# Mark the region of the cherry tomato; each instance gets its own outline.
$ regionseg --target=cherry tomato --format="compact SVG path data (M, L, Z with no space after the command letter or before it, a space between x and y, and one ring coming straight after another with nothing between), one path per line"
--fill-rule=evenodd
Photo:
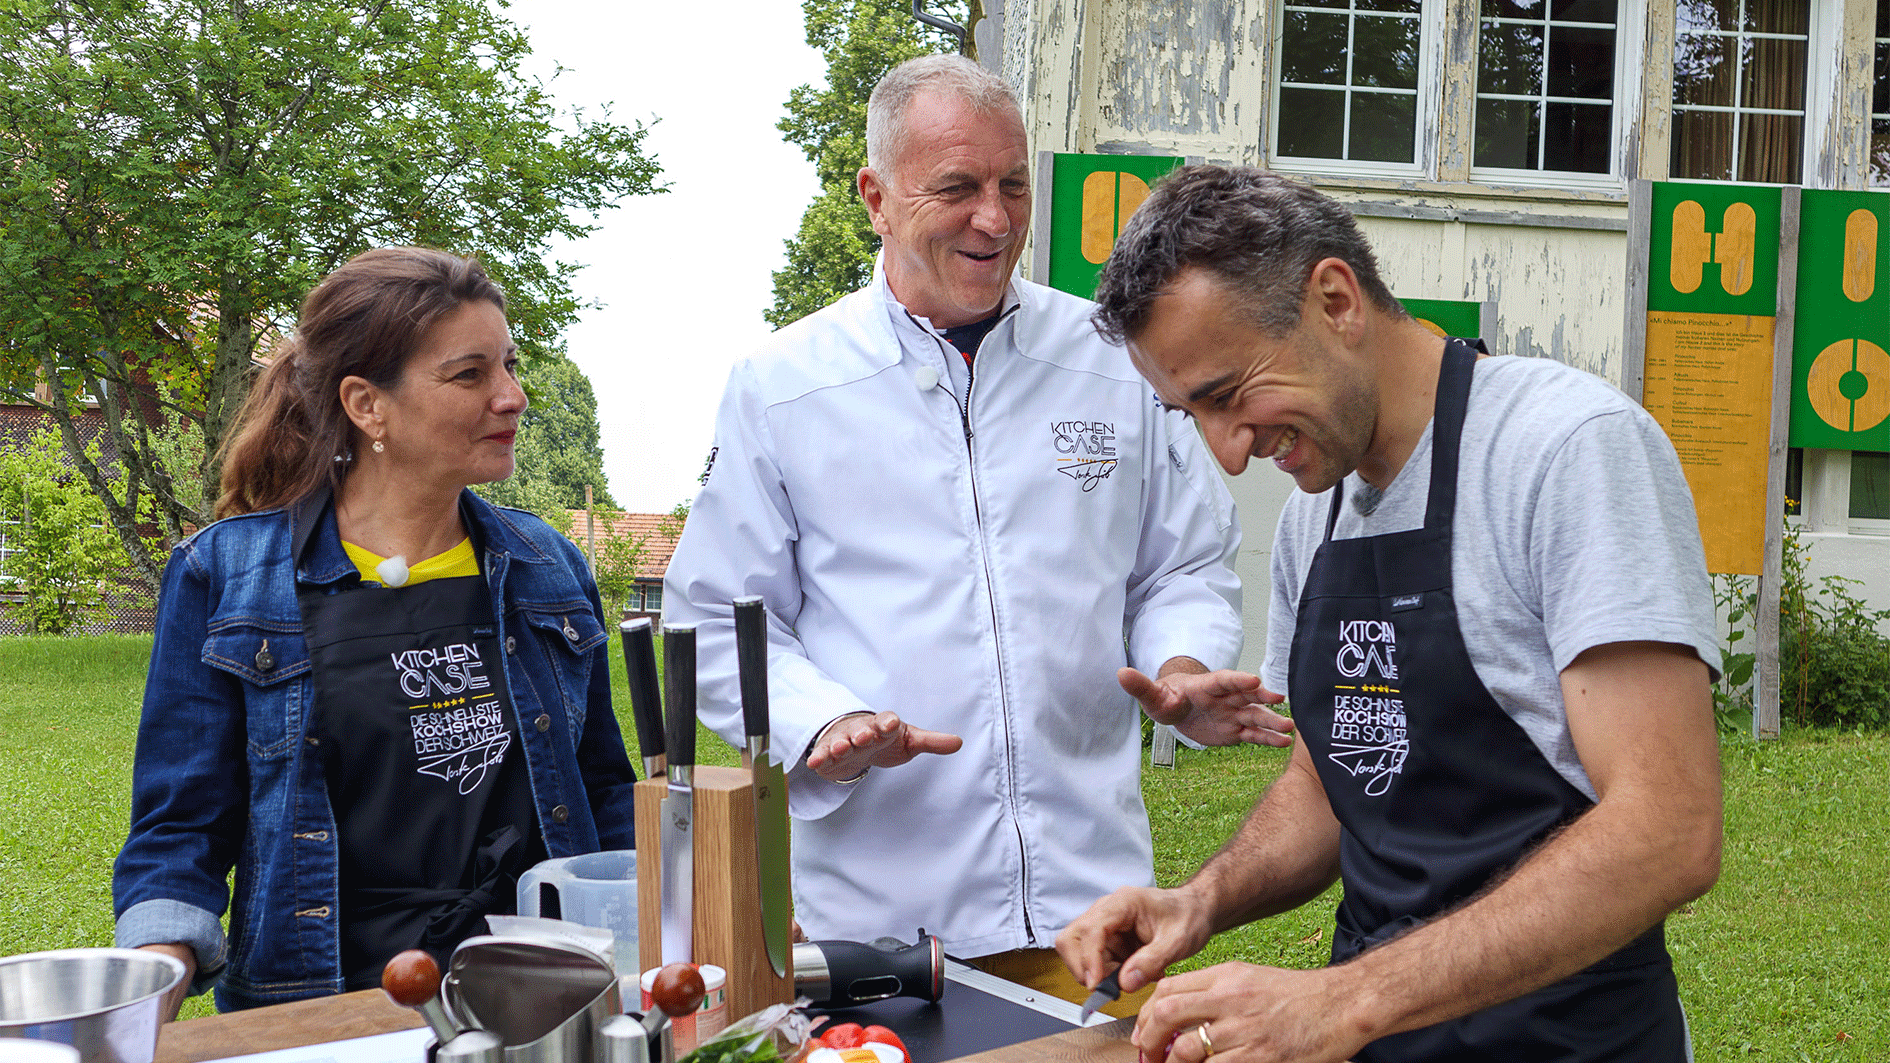
M895 1032L882 1025L870 1025L865 1027L862 1032L862 1039L864 1043L876 1043L888 1045L897 1048L904 1055L906 1063L911 1063L911 1058L909 1052L903 1042Z
M818 1039L828 1047L838 1049L857 1048L865 1042L861 1025L857 1023L844 1023L828 1028Z

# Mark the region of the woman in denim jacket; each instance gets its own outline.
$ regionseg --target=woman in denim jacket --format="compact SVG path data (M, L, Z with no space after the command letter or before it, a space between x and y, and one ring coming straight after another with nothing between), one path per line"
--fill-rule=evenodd
M429 249L395 248L365 252L324 279L304 302L298 327L254 389L225 454L217 521L176 547L165 574L136 755L131 829L113 876L117 944L165 951L191 968L190 993L214 987L222 1011L378 985L379 966L393 952L418 945L441 955L512 905L516 874L534 860L633 845L631 767L611 708L606 634L598 595L579 550L534 515L491 506L465 488L511 475L518 417L526 407L499 290L476 262Z

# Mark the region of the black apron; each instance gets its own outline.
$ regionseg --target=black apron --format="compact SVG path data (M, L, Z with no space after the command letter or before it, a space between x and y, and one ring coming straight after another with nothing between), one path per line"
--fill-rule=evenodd
M330 588L297 588L315 692L309 734L318 737L337 830L341 963L347 989L378 987L384 963L400 950L422 947L445 967L452 949L467 937L488 931L484 916L514 912L516 876L543 854L485 577L440 578L397 590L350 579ZM298 565L311 533L326 519L327 499L305 507L294 538Z
M1333 940L1333 962L1340 962L1458 906L1527 856L1546 836L1593 805L1560 775L1478 679L1463 640L1452 593L1451 547L1460 440L1478 348L1454 339L1447 341L1436 397L1428 507L1421 529L1333 541L1344 482L1335 487L1325 535L1305 578L1290 659L1289 702L1341 829L1341 867L1344 889ZM1355 1056L1362 1063L1578 1061L1585 1063L1678 1063L1688 1057L1686 1032L1662 928L1659 924L1617 953L1559 983L1455 1020L1377 1040Z

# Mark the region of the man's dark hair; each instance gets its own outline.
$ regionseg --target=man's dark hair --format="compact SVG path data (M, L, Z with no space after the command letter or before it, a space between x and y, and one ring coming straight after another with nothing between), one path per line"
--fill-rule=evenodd
M1119 343L1143 329L1155 300L1185 269L1200 268L1217 278L1254 326L1271 338L1283 336L1297 326L1312 267L1325 258L1337 258L1351 267L1368 299L1380 309L1399 317L1407 316L1379 276L1375 257L1347 209L1311 188L1257 168L1196 165L1180 169L1158 184L1122 230L1099 279L1094 320L1101 334Z

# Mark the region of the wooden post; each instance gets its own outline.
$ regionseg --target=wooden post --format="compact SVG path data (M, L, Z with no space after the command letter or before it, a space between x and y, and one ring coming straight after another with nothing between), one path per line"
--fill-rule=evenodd
M1151 766L1171 768L1176 767L1176 754L1177 740L1174 728L1164 724L1157 724L1153 731L1150 759Z
M593 509L593 486L587 483L585 490L586 542L586 554L587 562L594 577L596 572L595 563L595 525Z
M790 1003L794 996L791 956L787 973L777 978L768 960L762 931L752 775L749 769L698 765L694 770L693 848L694 856L693 953L697 964L713 964L726 970L730 1022L775 1003ZM638 863L639 962L643 971L661 965L661 832L660 803L666 792L665 778L640 781L634 789Z
M1800 217L1801 188L1790 186L1782 188L1773 364L1773 387L1765 499L1766 520L1762 572L1758 581L1756 602L1753 735L1762 741L1780 737L1780 614L1785 471L1789 442L1790 395L1793 373L1793 345Z

